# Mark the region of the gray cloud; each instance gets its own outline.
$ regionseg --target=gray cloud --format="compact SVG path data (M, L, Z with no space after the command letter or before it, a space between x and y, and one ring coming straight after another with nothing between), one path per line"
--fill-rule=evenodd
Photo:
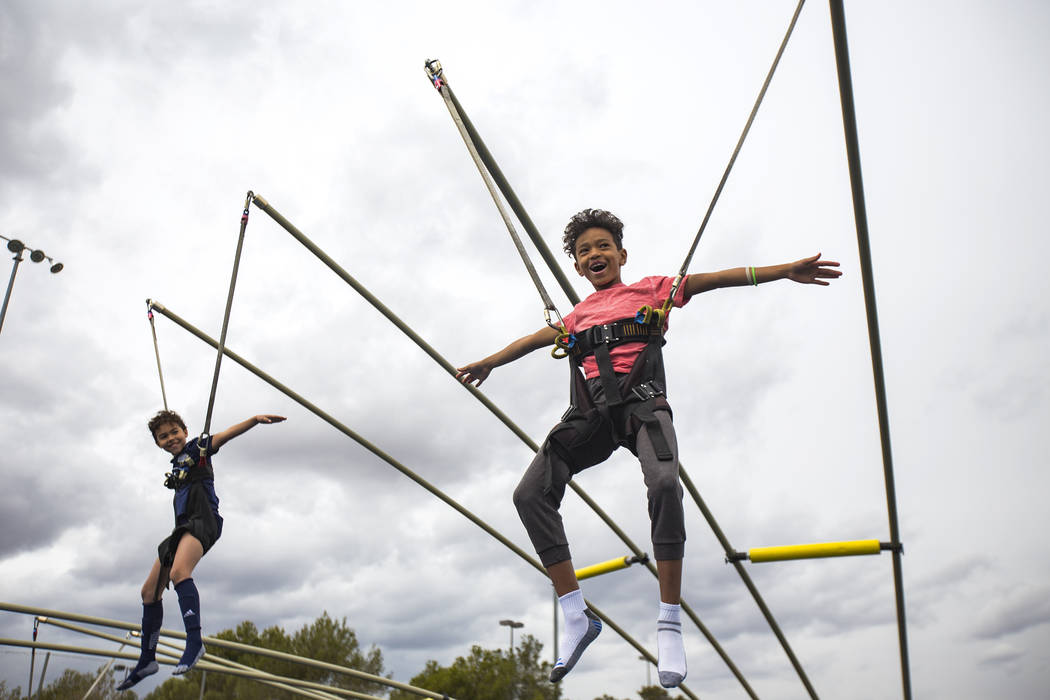
M1031 628L1047 624L1050 620L1050 599L1047 595L1046 586L1023 584L990 601L989 605L977 615L975 621L976 627L975 634L978 639L995 639L1012 636Z

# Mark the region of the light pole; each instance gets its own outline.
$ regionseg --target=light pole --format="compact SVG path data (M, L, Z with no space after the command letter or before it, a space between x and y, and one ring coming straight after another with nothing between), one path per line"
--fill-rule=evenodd
M64 266L61 262L57 263L40 249L31 249L19 240L0 235L7 243L7 249L14 254L13 261L13 266L0 314L0 329L1 331L6 314L13 285L19 265L23 260L22 253L28 250L30 255L30 260L36 264L46 259L51 263L50 272L55 273L60 272Z
M514 629L520 628L524 627L524 623L507 619L499 620L499 625L510 627L510 650L513 654L513 649Z

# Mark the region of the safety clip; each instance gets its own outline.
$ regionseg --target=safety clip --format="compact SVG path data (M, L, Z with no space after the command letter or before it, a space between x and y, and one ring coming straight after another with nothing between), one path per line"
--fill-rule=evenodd
M555 359L562 359L568 356L571 350L576 345L576 336L564 330L555 338L554 347L551 352L551 356Z
M443 70L440 61L436 59L427 59L425 62L425 70L434 87L439 90L446 84L444 81Z

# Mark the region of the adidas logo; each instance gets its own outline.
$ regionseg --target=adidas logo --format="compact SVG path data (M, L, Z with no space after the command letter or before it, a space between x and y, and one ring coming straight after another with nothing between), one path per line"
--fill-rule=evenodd
M197 614L193 611L191 608L183 614L183 618L186 618Z

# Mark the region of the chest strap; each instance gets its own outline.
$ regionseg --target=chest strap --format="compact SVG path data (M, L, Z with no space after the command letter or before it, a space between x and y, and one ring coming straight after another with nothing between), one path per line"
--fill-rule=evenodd
M569 344L569 353L572 358L579 361L584 357L595 353L599 347L611 348L629 342L647 342L653 338L662 339L663 332L661 326L639 323L632 317L606 324L594 326L583 330L570 336Z
M203 481L207 479L214 479L214 472L211 466L206 463L196 465L188 469L180 470L173 469L172 471L165 474L164 486L170 489L177 490L182 487L191 483Z

